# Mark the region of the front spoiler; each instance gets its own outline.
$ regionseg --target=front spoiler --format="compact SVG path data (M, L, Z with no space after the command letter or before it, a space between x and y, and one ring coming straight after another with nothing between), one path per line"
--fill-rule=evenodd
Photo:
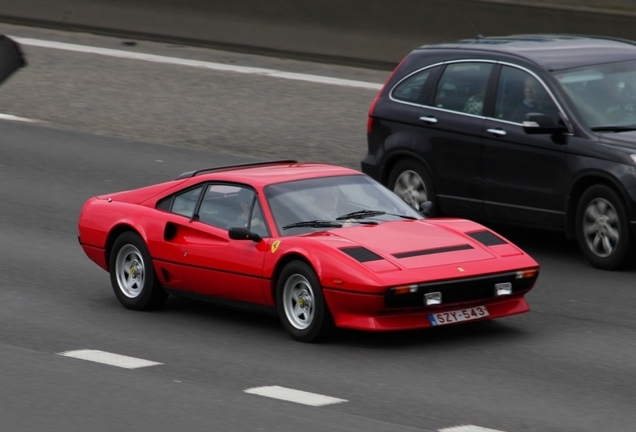
M458 324L489 320L524 313L530 310L528 305L523 295L519 295L488 300L439 307L424 310L420 309L388 310L381 305L385 297L379 296L360 295L329 290L324 290L324 295L337 327L350 329L380 332L419 329L432 327L428 315L435 313L459 310L477 306L486 306L490 316L485 318L468 321L464 321Z

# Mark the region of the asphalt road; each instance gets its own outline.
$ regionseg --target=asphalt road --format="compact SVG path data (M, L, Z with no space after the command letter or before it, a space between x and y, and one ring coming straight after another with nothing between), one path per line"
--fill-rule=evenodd
M38 120L38 123L0 120L0 360L0 424L7 431L217 430L292 431L426 431L468 424L508 432L537 431L633 431L636 420L636 349L634 311L636 270L605 272L592 269L560 234L502 228L502 233L533 255L543 267L538 285L528 296L531 313L491 322L414 332L376 334L342 331L329 343L313 345L292 342L276 319L172 298L161 312L136 313L121 308L110 288L108 275L89 261L77 244L76 220L83 201L93 195L147 185L198 167L273 157L329 161L355 167L363 154L366 112L375 90L242 73L226 72L25 46L29 65L0 88L0 113ZM156 54L381 83L387 77L378 72L143 43L128 48L117 40L0 25L0 33ZM340 404L314 407L244 393L246 389L275 385L347 400ZM161 363L155 366L131 370L65 357L58 354L79 349L99 350Z

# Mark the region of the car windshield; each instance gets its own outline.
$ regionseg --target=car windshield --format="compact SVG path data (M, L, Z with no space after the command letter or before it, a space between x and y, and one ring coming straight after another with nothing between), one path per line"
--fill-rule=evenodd
M318 178L288 182L271 185L265 188L265 194L279 233L284 236L295 235L336 228L349 225L372 224L401 219L420 219L424 217L382 185L364 175L349 175Z
M556 77L588 125L592 130L620 132L636 128L636 61L625 61L613 63L589 66L554 73Z

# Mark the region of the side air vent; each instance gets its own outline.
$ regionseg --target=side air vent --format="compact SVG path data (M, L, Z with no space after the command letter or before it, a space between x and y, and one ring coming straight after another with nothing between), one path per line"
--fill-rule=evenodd
M381 260L384 258L367 249L363 247L351 247L349 248L341 248L340 250L344 253L350 256L360 262L365 262Z
M491 232L491 231L484 230L482 231L478 231L467 233L472 238L486 246L492 246L496 245L507 244L504 240Z
M168 222L165 227L164 232L164 241L168 242L172 240L176 235L177 231L177 227L174 223Z
M394 257L399 259L413 257L417 256L451 252L463 250L473 249L473 247L467 244L464 245L461 245L444 247L427 249L413 251L393 254Z

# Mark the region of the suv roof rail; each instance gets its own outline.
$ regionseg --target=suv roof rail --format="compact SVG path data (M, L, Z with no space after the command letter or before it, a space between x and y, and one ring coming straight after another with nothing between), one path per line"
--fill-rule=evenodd
M203 173L214 172L228 169L261 166L281 164L295 163L299 162L297 160L285 159L279 160L263 161L247 163L230 165L207 168L185 172L179 175L175 180L190 178L198 175Z

